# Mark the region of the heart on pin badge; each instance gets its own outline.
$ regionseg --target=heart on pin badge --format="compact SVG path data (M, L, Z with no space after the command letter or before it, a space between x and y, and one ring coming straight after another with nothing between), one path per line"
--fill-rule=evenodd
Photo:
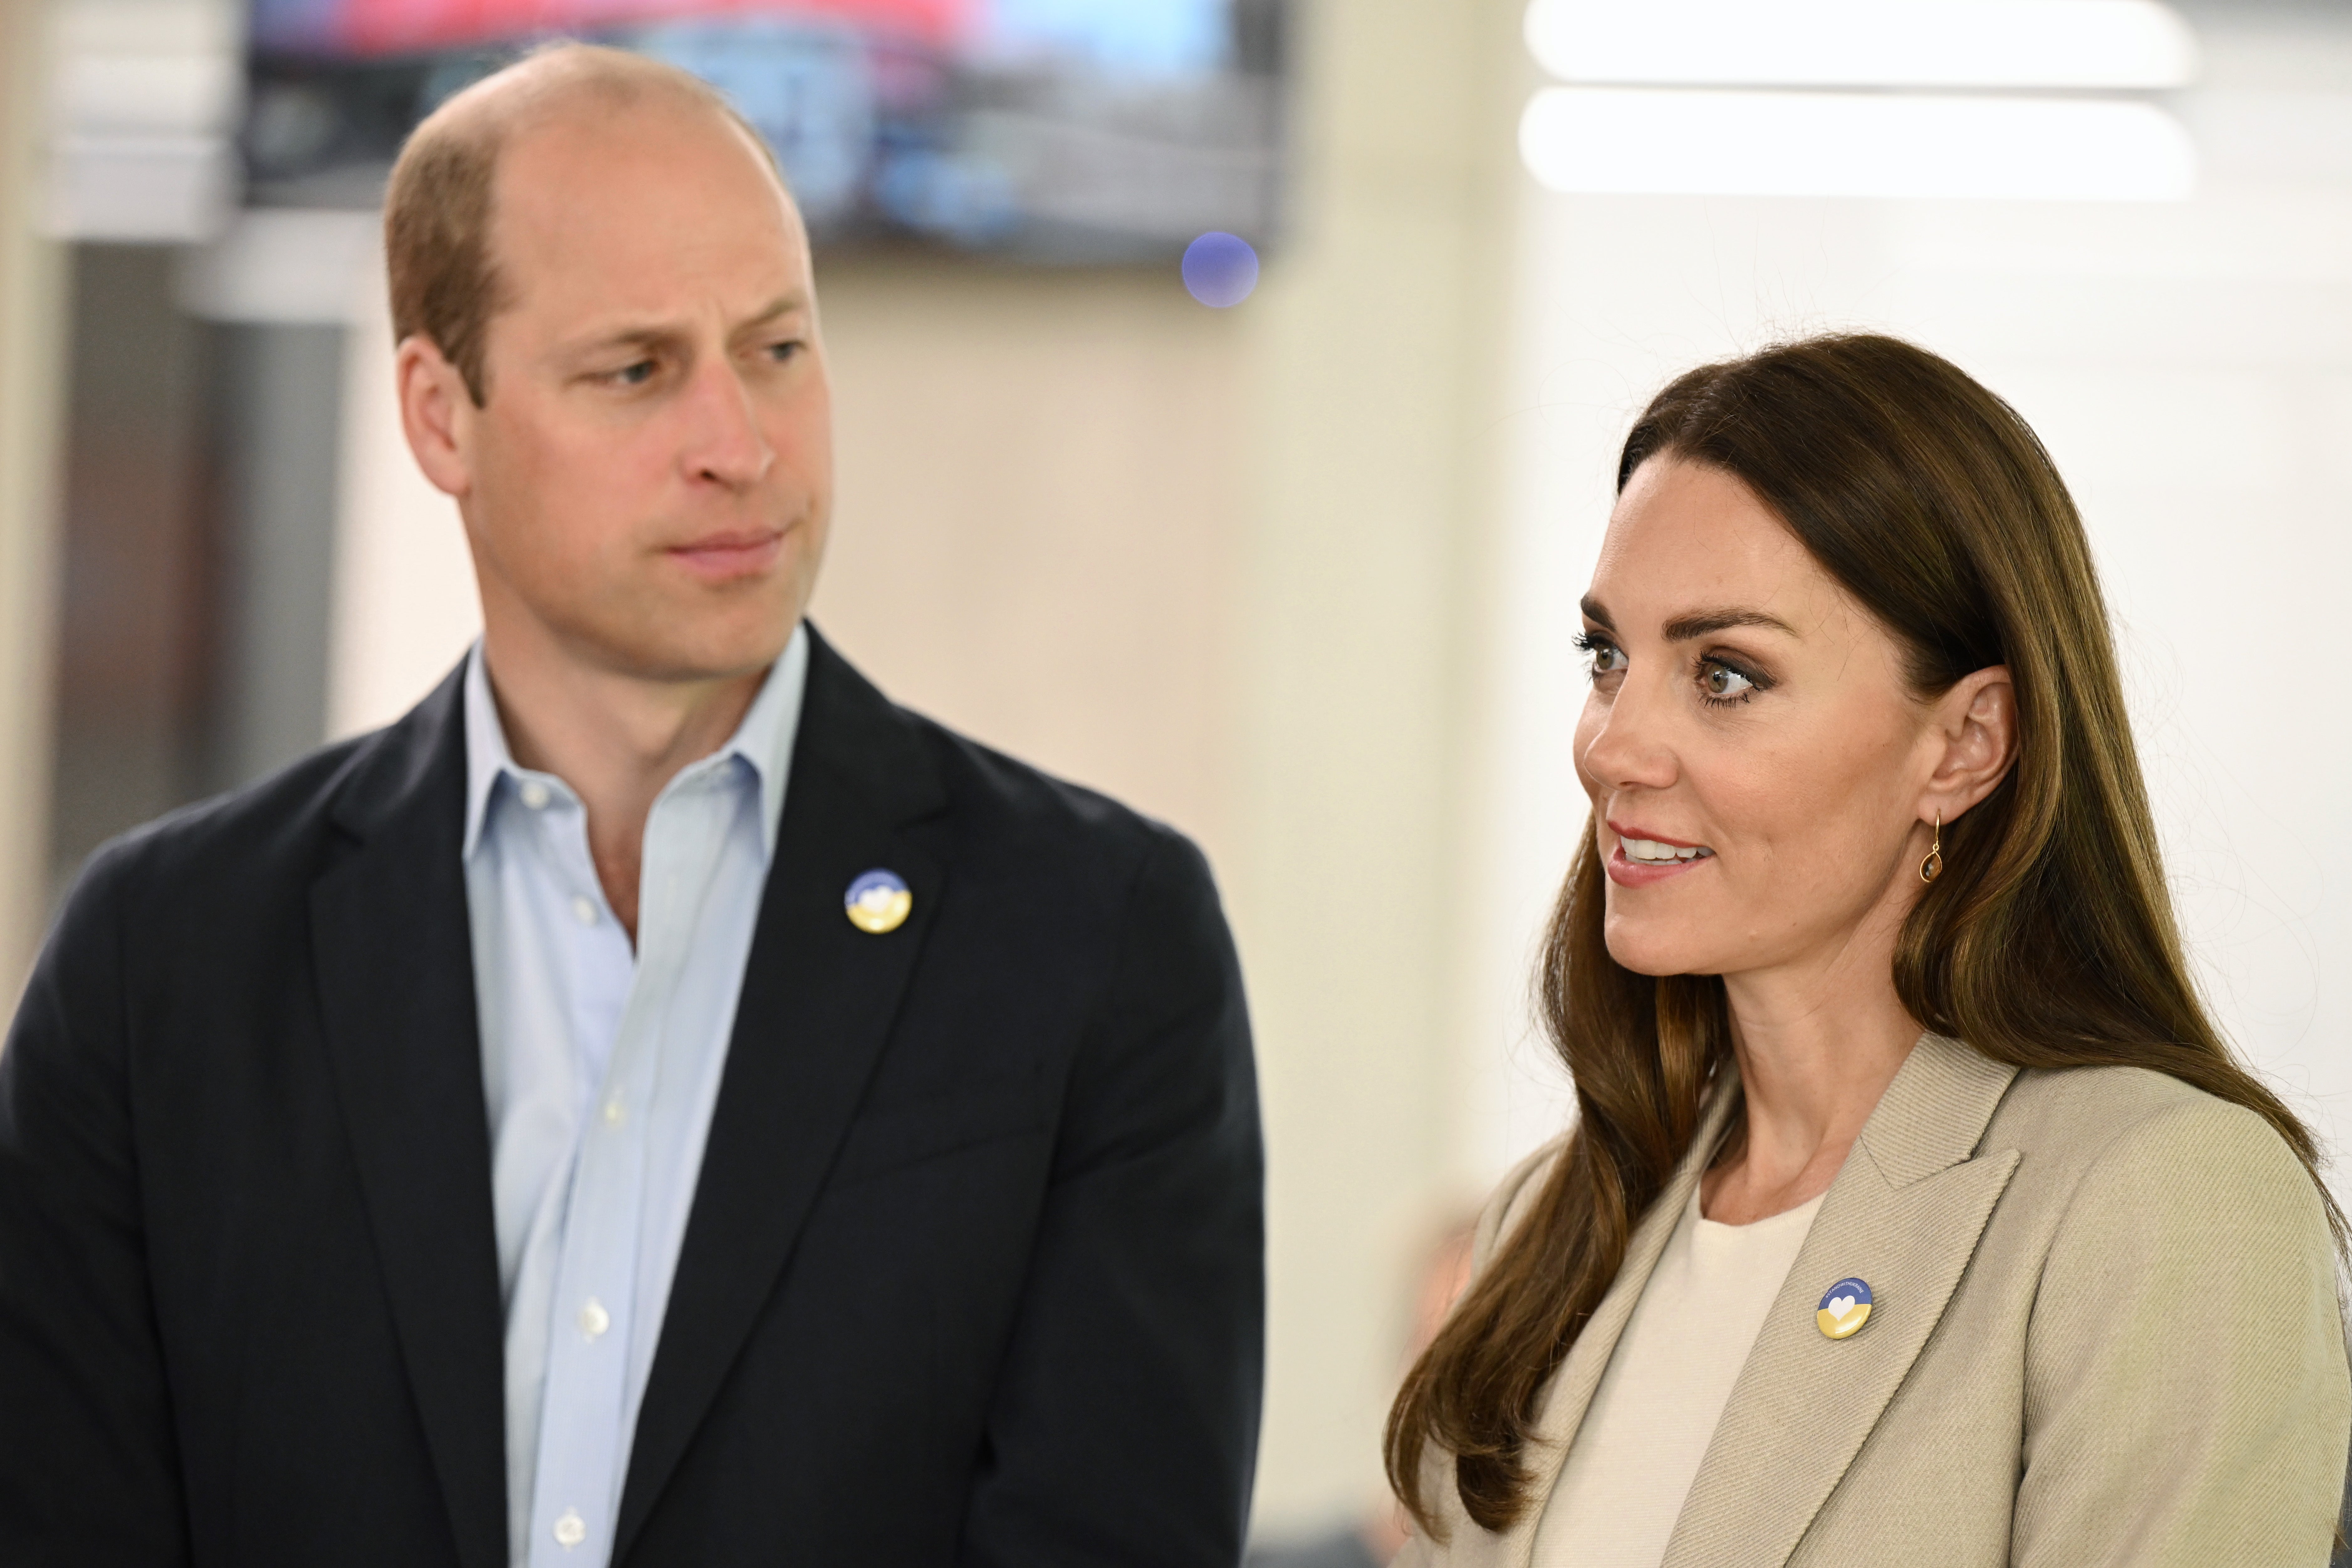
M903 879L885 868L867 870L852 881L845 892L845 906L847 918L857 929L871 934L885 934L903 925L911 910L912 895Z
M1825 1292L1817 1309L1816 1321L1821 1332L1831 1340L1843 1340L1859 1331L1870 1317L1874 1302L1873 1293L1867 1283L1856 1277L1839 1279Z

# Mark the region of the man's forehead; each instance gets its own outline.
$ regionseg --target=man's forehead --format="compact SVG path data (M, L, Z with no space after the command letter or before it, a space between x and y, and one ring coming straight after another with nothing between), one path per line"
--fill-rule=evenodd
M534 105L532 112L518 117L506 132L492 173L493 209L556 185L569 203L588 199L635 174L658 187L680 191L716 182L734 186L758 185L770 194L776 207L797 217L795 205L762 147L738 123L713 106L668 92L610 105L583 96Z
M781 281L758 285L764 297L790 282L807 283L806 235L788 192L722 116L675 114L667 123L644 125L574 117L533 125L505 148L495 171L486 239L499 263L540 268L551 262L581 276L609 270L655 287L663 274L678 271L773 269Z

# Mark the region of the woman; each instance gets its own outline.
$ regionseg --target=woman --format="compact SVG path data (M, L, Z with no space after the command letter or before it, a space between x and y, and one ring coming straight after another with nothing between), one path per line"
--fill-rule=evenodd
M1611 1568L1734 1564L2322 1564L2328 1556L2352 1431L2352 1386L2336 1281L2344 1223L2317 1181L2312 1134L2231 1055L2187 974L2082 524L2042 447L2011 409L1943 359L1883 336L1809 340L1683 375L1651 404L1622 449L1618 500L1583 614L1593 682L1575 742L1592 818L1546 942L1542 1011L1579 1095L1576 1127L1507 1179L1482 1222L1477 1279L1398 1396L1386 1442L1391 1479L1421 1530L1400 1562Z

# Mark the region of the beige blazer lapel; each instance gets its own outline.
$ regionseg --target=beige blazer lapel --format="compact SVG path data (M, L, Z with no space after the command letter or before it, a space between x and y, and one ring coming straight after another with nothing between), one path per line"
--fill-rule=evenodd
M1542 1512L1561 1474L1567 1453L1627 1322L1720 1138L1740 1095L1738 1073L1727 1067L1720 1073L1688 1151L1668 1183L1635 1227L1619 1272L1549 1384L1528 1462L1536 1478L1530 1506L1522 1524L1505 1535L1508 1568L1528 1568Z
M1669 1542L1662 1568L1781 1568L1843 1476L1933 1331L2021 1157L2013 1150L1970 1157L2017 1070L1939 1036L1921 1038L1883 1098L1825 1199L1730 1396ZM1868 1283L1875 1302L1866 1326L1849 1340L1831 1342L1816 1327L1815 1312L1822 1290L1848 1275Z

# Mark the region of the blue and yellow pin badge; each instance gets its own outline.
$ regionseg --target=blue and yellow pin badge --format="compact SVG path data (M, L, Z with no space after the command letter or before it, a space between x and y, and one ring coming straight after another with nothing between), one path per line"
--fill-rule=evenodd
M1830 1340L1848 1339L1861 1330L1870 1316L1874 1300L1870 1286L1859 1278L1848 1278L1837 1281L1825 1293L1817 1310L1817 1323L1821 1332Z
M902 925L911 910L912 894L902 879L888 869L876 868L860 875L849 885L845 896L845 911L850 921L860 930L872 934L886 934Z

